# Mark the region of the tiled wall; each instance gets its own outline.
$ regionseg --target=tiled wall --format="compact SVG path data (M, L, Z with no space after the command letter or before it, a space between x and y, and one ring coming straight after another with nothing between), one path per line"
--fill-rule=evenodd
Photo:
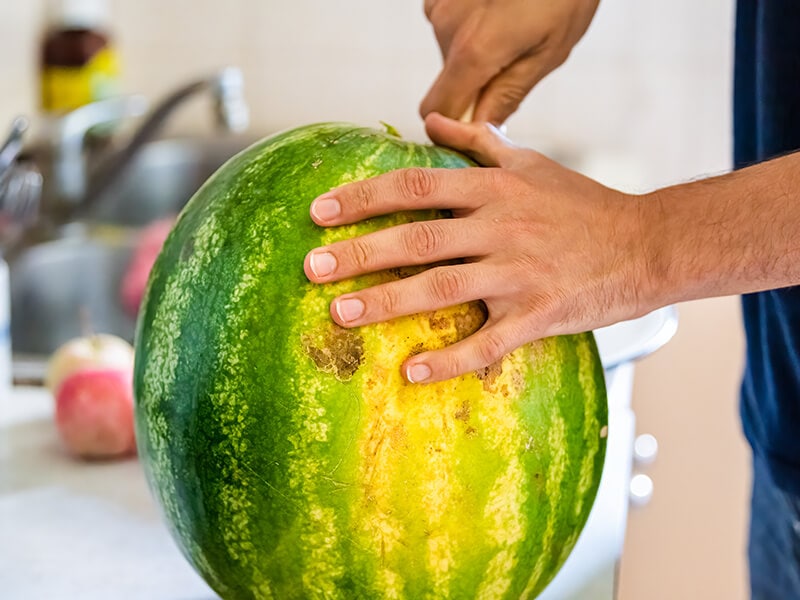
M438 51L418 0L295 0L278 2L266 0L112 0L114 31L124 60L125 88L155 98L194 76L226 64L238 64L245 70L256 132L265 132L319 120L342 119L368 124L383 120L393 123L408 137L421 138L424 134L415 109L440 64ZM593 155L591 170L598 169L615 183L637 188L727 169L729 149L729 103L732 8L730 0L678 0L668 3L657 0L604 0L588 33L564 67L545 80L509 124L511 136L527 144ZM45 0L2 0L0 8L0 127L16 113L35 109L37 37L43 18ZM177 120L183 130L208 121L200 102Z

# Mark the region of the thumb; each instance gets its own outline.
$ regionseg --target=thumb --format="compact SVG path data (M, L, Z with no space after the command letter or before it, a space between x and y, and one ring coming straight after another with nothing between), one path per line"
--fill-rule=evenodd
M500 132L498 128L487 122L463 122L449 118L437 113L430 113L425 120L426 131L433 142L439 145L446 146L462 152L470 156L480 164L487 167L497 167L512 166L518 148Z

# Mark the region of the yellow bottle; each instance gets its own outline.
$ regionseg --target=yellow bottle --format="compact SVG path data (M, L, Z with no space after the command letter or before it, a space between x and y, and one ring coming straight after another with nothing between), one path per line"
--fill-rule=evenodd
M117 94L119 87L119 72L118 59L107 31L108 13L106 3L102 0L51 0L49 10L49 25L43 41L41 61L41 108L48 113L64 113L89 103Z

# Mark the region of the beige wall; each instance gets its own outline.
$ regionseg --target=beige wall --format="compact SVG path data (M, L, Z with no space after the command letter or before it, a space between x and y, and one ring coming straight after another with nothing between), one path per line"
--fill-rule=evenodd
M125 90L143 93L154 99L189 78L222 65L237 64L245 70L255 132L264 133L312 121L342 119L371 124L388 120L411 138L423 137L416 106L439 67L438 52L421 10L421 0L294 0L279 2L264 0L113 0L114 28L124 63ZM528 144L579 156L584 169L608 182L639 190L729 168L732 4L731 0L603 0L594 25L563 68L545 80L510 123L510 135ZM682 306L680 331L673 344L641 364L637 372L635 403L640 430L656 433L663 447L658 462L649 469L656 485L652 505L632 512L622 571L622 598L743 598L743 545L747 475L746 455L738 429L735 399L742 350L736 300L721 299ZM35 111L37 37L43 13L43 0L1 0L0 5L0 128L15 114ZM206 128L205 104L198 100L172 127L183 131Z
M113 26L124 63L125 89L156 98L181 82L225 64L240 64L246 73L256 131L265 132L322 119L346 119L368 124L383 120L393 123L409 137L423 137L416 106L439 67L438 51L421 9L422 0L295 0L279 2L263 0L112 0ZM652 185L721 170L728 166L731 2L726 0L660 2L656 0L604 0L588 35L574 51L566 66L546 79L510 123L510 133L519 140L583 152L588 151L635 157L638 172L627 175L635 184ZM13 114L35 110L37 35L43 19L45 0L1 0L0 5L0 123L8 121ZM204 122L200 106L192 116Z

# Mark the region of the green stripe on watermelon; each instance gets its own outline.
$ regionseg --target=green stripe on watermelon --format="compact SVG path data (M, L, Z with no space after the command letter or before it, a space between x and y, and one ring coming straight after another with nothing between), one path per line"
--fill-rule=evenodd
M148 479L185 556L224 598L534 598L562 564L587 518L599 481L605 449L606 404L602 370L591 334L548 339L525 346L483 372L428 386L409 386L400 375L399 364L411 353L452 343L478 328L486 315L475 303L352 330L335 327L328 315L328 303L336 294L410 274L414 270L396 270L320 287L307 282L301 268L304 255L313 247L397 223L442 216L433 212L391 215L348 227L322 230L307 218L310 199L338 185L408 166L466 168L472 163L452 151L405 142L391 135L343 124L323 124L290 131L259 143L228 162L188 203L154 268L138 325L135 379L138 443Z

